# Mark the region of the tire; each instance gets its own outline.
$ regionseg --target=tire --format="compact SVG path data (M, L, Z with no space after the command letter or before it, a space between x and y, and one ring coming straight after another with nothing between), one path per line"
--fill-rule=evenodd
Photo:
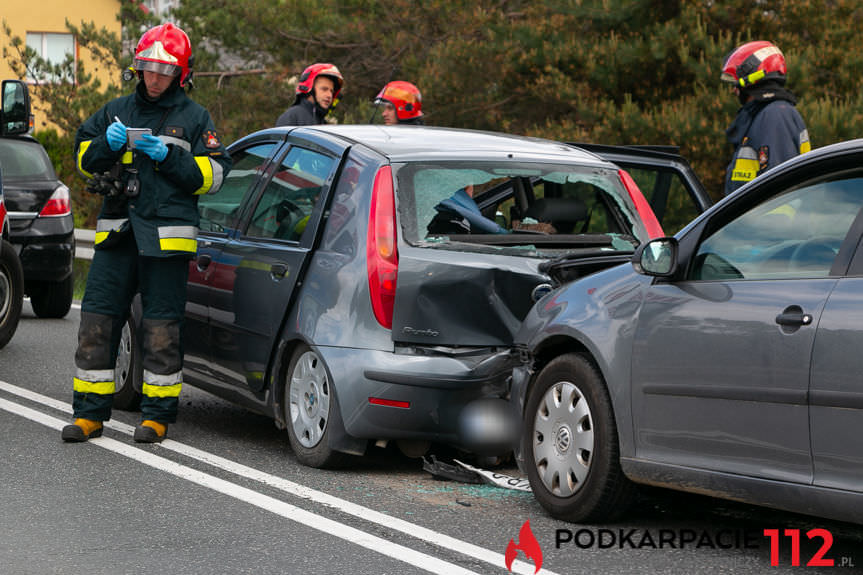
M140 411L141 395L140 391L142 383L143 369L140 350L131 316L127 321L123 329L114 371L116 389L113 399L113 408L128 411Z
M71 308L73 297L73 276L69 275L66 279L58 282L38 282L34 284L30 292L30 300L33 310L37 317L44 318L62 318L66 316Z
M346 454L331 449L328 444L328 435L333 417L339 417L332 388L324 363L317 354L306 345L301 345L295 350L290 362L284 387L284 397L285 413L290 444L299 461L304 465L315 468L336 468L345 462Z
M540 504L555 518L575 523L608 521L617 517L625 511L634 496L635 487L624 475L620 467L618 434L608 391L597 368L583 355L572 353L556 357L541 370L530 390L524 420L525 432L522 438L522 449L532 490Z
M20 319L24 292L23 272L20 261L13 247L5 240L0 237L0 348L4 347L12 338L17 328Z

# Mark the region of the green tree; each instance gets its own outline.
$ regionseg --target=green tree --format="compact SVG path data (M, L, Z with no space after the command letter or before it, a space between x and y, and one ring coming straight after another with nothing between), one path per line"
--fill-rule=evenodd
M71 55L62 62L53 64L38 56L19 36L14 36L5 20L2 26L5 39L2 50L3 56L19 79L35 78L29 87L36 108L61 130L49 127L36 127L34 135L48 151L59 177L72 191L73 209L77 226L94 227L101 198L85 191L85 182L77 173L73 147L76 131L83 121L108 101L127 92L129 87L120 84L121 71L131 65L133 53L130 49L124 50L124 46L134 47L139 30L157 21L132 3L123 3L118 18L123 24L124 37L120 37L104 28L97 28L92 21L76 23L66 21L66 29L76 37L78 47L92 53L95 70L89 70L80 59L77 63ZM94 73L98 69L114 70L116 81L104 85Z

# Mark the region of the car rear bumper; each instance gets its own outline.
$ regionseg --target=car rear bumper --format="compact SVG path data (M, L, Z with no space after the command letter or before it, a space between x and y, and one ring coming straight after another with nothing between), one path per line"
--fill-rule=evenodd
M18 218L10 214L11 231L9 239L19 254L26 282L35 281L61 281L67 278L72 272L75 251L74 224L72 216L48 218Z
M504 397L508 394L512 369L518 362L518 356L506 349L486 350L456 356L417 348L397 353L364 349L328 347L317 348L332 376L345 429L350 436L363 439L416 439L459 444L459 417L468 404L479 399Z

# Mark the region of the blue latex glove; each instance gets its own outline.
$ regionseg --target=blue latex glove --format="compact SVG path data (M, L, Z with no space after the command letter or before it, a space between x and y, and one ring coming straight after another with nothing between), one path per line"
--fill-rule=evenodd
M159 162L163 161L169 152L168 146L157 137L149 134L144 134L140 140L136 143L136 149L150 157L154 161Z
M126 126L118 120L110 124L106 131L106 137L109 148L113 151L118 151L125 145L127 140L126 131Z

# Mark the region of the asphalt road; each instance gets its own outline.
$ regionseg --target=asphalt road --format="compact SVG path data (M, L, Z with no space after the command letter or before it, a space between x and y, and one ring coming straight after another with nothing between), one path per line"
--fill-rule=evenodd
M520 551L511 572L533 574L541 553L541 574L613 573L617 574L702 573L863 573L863 527L663 490L646 490L630 513L614 525L572 525L550 519L529 493L436 479L422 470L421 461L405 457L393 448L373 448L368 456L339 471L313 470L298 464L283 433L271 421L186 385L182 393L180 419L162 445L140 446L130 439L139 414L117 411L103 437L84 444L63 444L58 431L71 417L71 376L79 315L76 308L64 320L38 320L25 302L25 313L14 339L0 354L0 574L103 573L162 573L217 574L250 573L331 574L508 573L504 553L511 539L523 545L526 521L541 550L531 558ZM823 555L837 565L815 569L807 566L823 539L807 540L806 532L823 528L834 539ZM771 565L771 545L763 529L779 529L777 566ZM793 566L792 534L801 536L800 566ZM435 453L444 460L455 455L440 447ZM518 471L505 465L500 471L515 475Z

